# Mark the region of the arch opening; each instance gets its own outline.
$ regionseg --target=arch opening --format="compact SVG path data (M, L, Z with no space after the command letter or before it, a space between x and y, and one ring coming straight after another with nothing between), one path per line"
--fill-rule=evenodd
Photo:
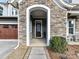
M47 6L41 5L34 5L27 8L27 22L26 20L27 24L26 22L27 33L26 31L27 35L26 33L27 36L26 41L27 46L45 46L49 45L50 35L50 10Z

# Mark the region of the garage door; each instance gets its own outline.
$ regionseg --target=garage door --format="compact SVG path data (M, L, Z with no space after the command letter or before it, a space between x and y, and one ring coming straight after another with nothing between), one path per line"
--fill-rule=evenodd
M17 24L1 24L0 27L0 39L17 39L18 37L18 31Z

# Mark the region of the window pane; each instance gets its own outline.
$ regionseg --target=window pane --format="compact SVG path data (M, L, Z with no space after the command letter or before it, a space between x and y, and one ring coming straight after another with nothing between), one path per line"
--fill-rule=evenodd
M74 23L73 25L73 21L69 21L69 27L73 27Z
M72 0L69 0L69 3L72 3Z
M14 8L12 8L12 15L17 15L17 10Z
M69 34L73 34L74 33L74 29L73 28L69 28Z
M0 15L4 14L3 13L3 9L4 8L0 7Z
M2 15L1 12L0 15Z

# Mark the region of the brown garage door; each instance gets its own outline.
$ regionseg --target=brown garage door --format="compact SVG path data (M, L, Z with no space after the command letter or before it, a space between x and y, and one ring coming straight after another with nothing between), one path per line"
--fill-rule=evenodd
M13 24L15 25L6 24L8 25L4 24L2 25L0 25L0 39L17 39L18 37L18 30L17 25Z

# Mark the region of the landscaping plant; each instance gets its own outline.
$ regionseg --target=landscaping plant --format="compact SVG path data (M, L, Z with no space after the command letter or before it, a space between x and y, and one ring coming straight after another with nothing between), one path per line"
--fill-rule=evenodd
M65 38L63 37L57 36L56 36L52 37L52 39L50 41L50 45L49 46L53 51L58 53L64 55L65 51L67 51L67 43ZM62 57L61 59L63 59Z

